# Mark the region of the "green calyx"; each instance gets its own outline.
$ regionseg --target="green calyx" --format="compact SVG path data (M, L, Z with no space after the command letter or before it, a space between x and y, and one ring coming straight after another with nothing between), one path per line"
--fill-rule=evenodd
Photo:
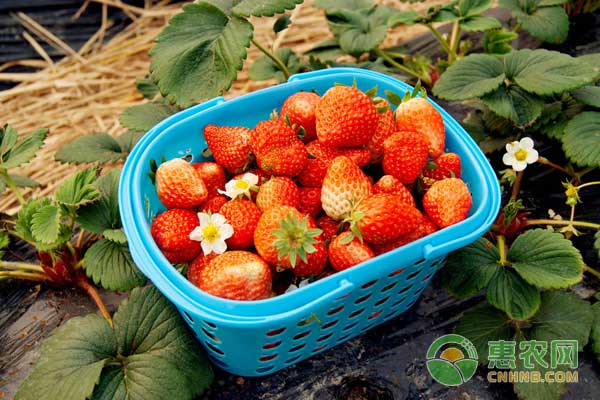
M359 221L365 216L364 212L357 210L355 206L349 217L342 222L348 222L350 225L349 232L351 233L341 240L341 243L345 245L351 242L355 237L362 243L363 241L362 234L358 226Z
M304 262L308 262L307 255L315 252L318 250L313 246L319 241L315 238L322 234L322 230L317 228L308 228L308 215L300 220L289 213L285 218L279 221L279 228L271 231L277 238L274 243L274 247L278 250L278 259L282 259L289 256L291 266L295 267L298 261L298 258Z

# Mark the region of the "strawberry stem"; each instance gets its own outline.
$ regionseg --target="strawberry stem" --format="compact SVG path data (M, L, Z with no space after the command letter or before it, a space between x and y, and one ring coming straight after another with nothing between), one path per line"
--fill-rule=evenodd
M582 221L555 220L549 219L531 219L526 222L526 225L548 225L565 226L569 226L569 225L582 227L600 230L600 224L590 222Z
M275 63L276 65L284 75L286 79L287 80L290 76L290 75L289 71L286 66L276 55L254 39L252 37L251 41L256 47Z
M0 263L0 267L3 267L7 269L14 270L23 270L44 273L44 271L42 267L36 264L24 263L20 262L2 261Z
M521 180L522 182L523 172L525 171L518 171L517 174L512 190L511 198L509 198L513 201L516 201L520 188Z
M0 271L0 279L6 279L11 278L43 282L52 280L46 275L41 273L34 272L16 271Z
M456 59L457 58L456 54L451 48L448 43L443 37L439 31L430 23L425 24L425 26L429 29L439 42L444 50L452 59Z
M498 235L497 238L497 244L500 256L500 260L497 262L502 266L506 266L507 262L506 255L506 244L504 235Z
M21 205L25 204L25 200L22 194L15 183L9 175L7 171L4 169L0 171L0 175L14 194L18 200L20 204Z
M375 48L374 50L376 54L383 58L385 60L391 65L396 68L410 75L423 81L429 86L431 85L431 78L428 76L422 76L415 71L399 63L389 56L388 53L379 48Z
M586 265L585 264L583 268L585 273L586 272L587 272L593 275L597 278L600 279L600 272Z
M87 278L85 278L77 281L77 286L81 288L86 291L86 292L92 299L96 304L103 317L104 317L112 328L113 325L112 318L98 292L95 287L90 284L87 280Z

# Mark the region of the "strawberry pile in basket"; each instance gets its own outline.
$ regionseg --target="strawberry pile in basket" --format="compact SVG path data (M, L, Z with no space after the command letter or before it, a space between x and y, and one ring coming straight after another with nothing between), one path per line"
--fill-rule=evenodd
M283 103L279 114L259 123L253 128L209 125L204 128L204 136L215 161L191 164L182 159L173 159L160 165L155 174L158 197L168 209L155 218L151 227L152 236L167 259L174 264L188 263L187 278L205 292L221 297L238 300L265 299L350 267L463 220L471 209L472 199L467 187L461 179L461 160L455 153L444 153L445 133L441 114L425 98L408 95L394 111L384 99L371 97L354 87L334 86L322 96L309 92L294 93Z

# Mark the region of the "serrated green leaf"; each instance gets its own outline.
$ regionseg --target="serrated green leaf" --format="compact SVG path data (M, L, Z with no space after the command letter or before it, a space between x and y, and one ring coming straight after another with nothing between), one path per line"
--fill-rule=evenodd
M27 241L31 242L35 242L31 229L33 215L37 213L40 208L50 205L51 203L50 199L46 198L39 199L29 198L26 202L21 208L18 213L16 222L15 226L17 233Z
M17 167L31 160L35 155L37 151L43 144L48 133L48 129L43 128L36 130L14 145L11 150L4 154L0 166L6 169Z
M55 159L64 163L76 163L74 164L101 162L99 163L113 162L124 158L125 154L122 150L120 145L113 137L106 133L98 133L79 137L61 147L55 155Z
M31 231L36 242L40 242L44 244L51 244L55 242L59 239L59 234L61 227L62 209L55 205L50 204L40 208L32 217L31 222Z
M485 53L493 55L502 55L508 53L512 51L511 42L518 38L518 34L514 32L508 31L504 29L498 29L492 30L486 32L484 36L482 45Z
M322 42L317 45L308 51L303 54L307 56L312 56L320 60L329 60L334 61L347 54L340 48L338 41L335 39L331 39Z
M243 17L256 16L256 17L271 16L282 13L287 10L291 10L295 8L297 4L303 3L303 0L241 0L232 10L233 14Z
M538 311L540 304L540 294L537 288L527 283L518 274L511 270L506 268L498 268L496 272L487 285L487 299L490 304L505 312L511 319L518 320L525 320L529 318Z
M466 100L482 96L498 88L505 78L502 63L494 56L483 54L472 54L453 63L441 76L433 88L433 93L441 98L454 101L461 100Z
M560 140L564 135L564 131L569 121L570 120L564 119L560 119L542 128L541 132L550 138Z
M39 182L36 181L28 177L19 175L9 174L10 179L14 182L17 187L36 187L40 185ZM4 180L4 179L0 174L0 180Z
M78 210L76 222L84 229L92 233L101 234L108 229L118 229L122 227L118 207L118 188L120 173L120 169L114 169L105 175L98 178L94 185L101 194L100 198L94 203L82 206Z
M358 9L369 8L373 6L373 0L316 0L312 3L314 7L326 10L326 11L342 9L347 9L354 10Z
M247 20L234 16L230 17L216 6L203 2L199 4L187 4L183 6L183 12L172 17L167 27L163 29L156 39L156 43L150 51L151 58L150 71L155 82L170 101L184 107L220 95L228 89L242 67L252 35L252 26Z
M575 99L584 104L595 107L600 108L600 86L585 86L574 90L571 94Z
M117 141L123 153L130 153L135 145L141 138L144 134L144 132L129 131L124 133L116 138L116 142Z
M95 201L100 195L99 191L92 185L96 180L97 169L93 168L79 171L71 176L60 185L55 194L55 198L58 203L68 206L80 206Z
M574 162L579 165L584 166L596 167L600 166L600 112L588 111L579 114L570 120L565 129L563 139L563 148L567 156Z
M488 341L509 340L514 336L514 330L507 317L503 312L487 304L482 304L465 312L462 318L456 327L455 332L469 339L475 346L477 350L480 362L485 363L487 359L489 350Z
M596 355L597 358L600 359L600 302L597 302L591 306L593 314L593 322L591 330L590 338L592 343L592 349ZM600 241L600 236L597 235L599 238ZM600 246L596 247L600 249Z
M520 3L519 0L499 0L498 2L501 7L506 8L517 14L524 13L521 9Z
M413 10L408 10L404 11L398 11L392 14L389 19L388 24L389 27L396 27L399 25L410 25L415 23L421 19L422 17L420 14Z
M95 386L106 363L116 355L117 343L111 328L104 318L91 314L85 317L76 317L69 320L61 327L44 343L39 360L31 373L20 386L15 396L15 400L37 400L41 399L54 400L84 400L91 397Z
M129 107L122 112L119 119L122 126L131 130L145 132L149 130L157 124L171 115L177 112L177 108L162 102L155 102L151 103L141 104Z
M593 54L588 54L576 57L578 58L576 59L587 64L591 67L593 68L597 76L600 72L600 53L591 53Z
M493 0L458 0L457 5L458 10L461 16L466 17L470 17L478 15L484 12L490 8L493 4Z
M4 155L11 151L18 139L18 132L10 125L5 126L0 128L0 160L4 161L5 159Z
M522 28L536 38L549 43L558 44L564 42L568 36L569 28L569 21L568 16L562 7L544 7L538 9L531 14L524 14L518 15L518 21L522 24Z
M448 257L445 265L441 271L442 281L446 289L453 295L461 298L465 298L473 295L486 286L501 267L498 263L500 257L497 247L486 239L481 238L470 245L451 253Z
M285 82L286 78L282 71L279 68L270 58L264 55L251 64L249 71L249 78L255 81L260 81L274 78L278 80L278 82ZM283 48L279 48L276 52L276 56L285 64L288 71L292 74L299 72L303 66L301 61L291 49L285 47Z
M154 99L159 92L159 89L150 77L148 77L141 79L136 79L135 85L139 93L145 98L150 100Z
M456 9L452 6L452 2L451 4L438 10L430 17L431 22L451 22L460 21L461 17Z
M544 100L534 95L532 95L515 86L511 86L507 88L502 85L500 88L481 97L484 104L497 114L512 121L519 126L525 126L534 122L542 113L544 104Z
M87 275L97 284L109 290L123 291L127 291L144 284L147 279L136 267L132 259L128 248L125 243L119 243L106 239L101 239L93 244L85 253L84 266Z
M569 0L540 0L537 2L537 6L540 7L546 7L550 6L561 5L567 2Z
M285 14L281 16L275 21L275 22L273 26L273 30L276 34L288 28L291 22L291 17L289 14Z
M124 377L130 399L147 399L149 392L156 399L174 400L195 398L209 386L213 378L213 374L209 364L202 352L198 343L187 328L174 306L160 294L156 288L150 286L133 290L129 298L122 303L113 318L119 353L127 357L127 366ZM95 392L94 397L100 394Z
M102 233L105 238L113 242L123 244L127 242L127 239L124 233L123 229L107 229Z
M589 65L563 53L541 49L532 50L526 49L510 52L505 58L505 65L506 75L508 79L515 82L522 88L528 92L540 95L550 95L576 89L592 82L596 72Z
M564 238L562 234L543 229L535 229L518 236L508 251L507 258L519 275L529 283L540 288L551 289L566 288L580 281L583 273L583 262L580 252L573 246L572 242Z
M502 25L496 18L492 17L484 16L472 16L460 21L460 26L463 30L467 31L471 31L482 32L494 29L499 29Z

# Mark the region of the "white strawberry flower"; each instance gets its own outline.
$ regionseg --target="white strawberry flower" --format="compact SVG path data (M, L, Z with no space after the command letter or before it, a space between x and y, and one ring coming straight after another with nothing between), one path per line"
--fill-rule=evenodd
M213 252L217 254L221 254L225 252L227 248L225 240L231 237L234 232L233 227L229 224L224 216L218 213L212 214L202 212L198 213L199 221L199 226L194 229L189 235L191 240L199 241L204 255L207 255Z
M537 150L533 149L534 143L530 137L523 137L520 141L516 141L506 144L506 152L503 157L503 163L508 166L511 166L516 172L522 171L530 164L535 163L539 158Z
M226 183L225 187L225 191L218 189L218 192L225 195L231 199L235 199L239 196L245 196L250 198L251 194L250 191L254 189L258 183L259 178L257 175L250 173L246 173L239 179L232 179Z

